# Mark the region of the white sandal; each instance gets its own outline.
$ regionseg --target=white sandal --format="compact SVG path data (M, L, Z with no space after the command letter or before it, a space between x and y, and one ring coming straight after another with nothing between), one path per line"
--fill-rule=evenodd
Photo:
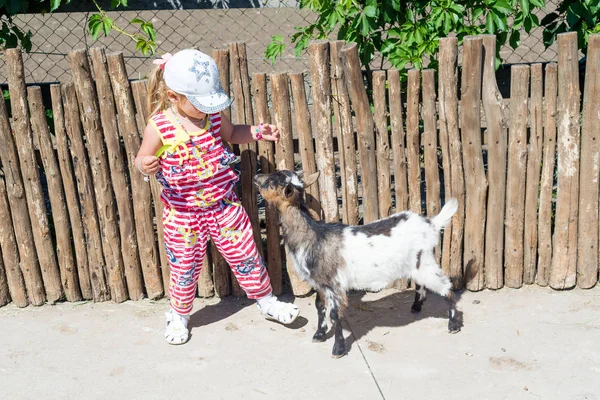
M300 311L296 305L279 301L275 296L272 296L264 303L262 307L257 303L257 305L263 316L268 320L279 322L286 325L294 322L299 315Z
M189 338L189 331L187 327L189 320L189 316L177 314L174 310L170 309L165 315L167 324L166 326L165 335L166 341L170 344L174 345L178 345L183 344L187 342Z

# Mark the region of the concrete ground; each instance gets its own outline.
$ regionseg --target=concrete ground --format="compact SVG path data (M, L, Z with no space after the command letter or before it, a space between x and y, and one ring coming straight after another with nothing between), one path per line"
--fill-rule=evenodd
M167 345L162 337L163 315L168 303L145 301L120 304L64 304L24 309L8 306L0 309L0 399L7 399L262 399L496 399L600 399L600 290L559 292L535 287L527 287L520 290L503 290L496 292L464 293L458 303L464 322L463 330L455 335L448 334L444 300L431 294L419 316L409 312L414 293L389 290L376 294L353 294L344 331L351 349L345 358L333 359L330 355L333 339L317 344L310 342L317 323L313 297L293 300L303 308L301 316L291 328L263 320L252 303L246 300L197 299L191 323L193 336L188 344L176 347Z

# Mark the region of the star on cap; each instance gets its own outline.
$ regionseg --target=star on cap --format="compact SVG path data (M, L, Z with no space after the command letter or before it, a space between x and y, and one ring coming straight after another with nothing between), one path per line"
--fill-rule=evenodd
M194 65L188 70L196 75L196 80L199 82L203 76L210 76L210 74L208 70L209 63L208 61L202 62L197 59L194 59ZM202 68L205 70L203 71L198 68Z

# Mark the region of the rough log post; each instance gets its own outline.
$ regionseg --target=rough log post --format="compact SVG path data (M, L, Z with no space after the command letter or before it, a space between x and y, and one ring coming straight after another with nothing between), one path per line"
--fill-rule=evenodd
M138 251L138 245L131 200L131 195L127 178L126 163L123 157L117 123L117 118L111 84L106 61L105 50L101 48L91 48L90 52L98 96L103 135L106 146L111 180L115 195L119 219L119 226L121 242L121 248L128 291L131 300L140 300L144 295L144 285Z
M421 176L420 153L419 111L420 74L420 70L412 69L408 71L407 96L406 126L407 160L408 188L409 188L409 209L414 212L422 214L421 197Z
M600 144L600 134L598 130L600 126L600 35L591 35L588 42L585 83L583 105L583 118L581 137L581 165L586 167L581 169L580 182L579 225L577 275L577 286L586 289L594 286L598 280L598 271L599 199Z
M390 150L387 115L386 88L386 75L385 71L375 71L372 76L373 86L374 115L376 142L378 197L379 218L383 218L391 215L392 210L391 187L390 154Z
M96 204L90 167L84 142L76 91L74 83L69 83L62 86L65 116L65 123L67 134L70 140L69 148L77 182L77 189L81 206L81 219L83 224L86 241L91 285L93 298L95 302L110 300L110 295L105 276L105 263L102 248L102 240L100 234L99 222L96 212Z
M28 298L23 301L21 295L16 290L13 300L23 306L27 306L27 301L33 305L42 305L45 301L45 293L40 268L35 250L32 230L19 163L19 159L16 146L9 121L9 117L5 102L0 100L0 139L3 144L3 150L0 154L4 175L8 205L6 209L8 218L12 220L11 224L7 224L0 231L8 235L14 227L14 233L18 250L13 253L10 249L8 243L0 242L4 252L4 257L12 257L12 259L4 259L8 275L13 272L12 268L18 268L23 277ZM15 270L14 276L15 282L19 281L18 275ZM11 279L9 275L9 284Z
M329 43L324 41L318 41L309 44L310 72L313 86L319 90L312 90L313 98L313 105L312 116L313 130L316 140L316 156L317 168L320 172L319 181L320 196L325 222L339 222L339 215L333 144L330 67L330 60Z
M85 50L69 52L70 62L81 110L81 117L88 145L88 152L96 196L97 208L103 243L102 247L108 271L108 276L112 300L117 303L127 300L128 296L121 253L120 235L117 225L118 224L113 191L101 126L98 102L89 64Z
M155 179L151 179L150 184L155 214L158 247L159 251L160 267L163 281L163 285L165 296L169 297L170 275L170 268L167 257L164 242L164 233L163 218L164 206L161 199L162 187L160 183ZM139 117L137 121L141 120L140 132L142 132L148 121L150 112L148 99L147 84L145 80L131 82L131 87L133 94L136 110ZM228 268L227 273L230 273Z
M295 122L299 143L299 147L303 172L307 176L317 171L310 115L305 90L304 77L303 73L290 74L291 82L291 90L294 107ZM314 217L322 218L322 211L319 198L319 186L318 181L311 186L305 189L305 195L307 203L310 210L314 211Z
M489 289L500 289L504 283L503 267L504 225L506 192L507 136L508 123L505 106L497 84L495 69L496 53L496 35L483 35L484 59L482 100L487 123L488 163L488 171L489 187L487 208L489 212L487 218L485 240L485 286Z
M422 72L423 100L423 114L424 128L423 137L425 170L427 215L434 216L438 214L440 210L440 188L437 151L438 147L437 140L436 107L435 76L433 70L427 69Z
M203 262L202 268L199 277L197 287L197 292L198 296L204 298L208 298L213 297L215 293L214 288L210 256L209 251L208 243L206 243L206 253Z
M276 155L277 170L295 170L295 166L293 148L293 137L290 104L290 97L287 74L274 74L270 75L273 109L273 123L278 126L281 136ZM300 289L299 284L304 287L300 290L304 292L305 286L294 271L292 258L286 253L286 268L288 272L294 293ZM281 265L271 267L274 273L271 279L276 294L282 292L282 272ZM266 100L266 89L263 85L262 95L260 99L257 98L257 106L261 107L261 115L266 118L269 118ZM266 160L268 171L272 172L268 157ZM268 238L268 240L277 239L277 244L279 244L279 234L274 238ZM269 210L273 216L276 212L275 210Z
M516 65L511 68L510 122L509 135L506 201L505 244L505 282L508 287L517 288L522 287L523 277L523 261L524 217L526 170L527 146L527 124L529 81L530 68L526 65Z
M75 262L77 270L78 280L79 285L83 299L93 299L93 294L90 279L90 272L89 268L87 247L83 227L73 172L65 124L65 116L60 85L56 84L50 86L54 124L54 130L56 139L58 159L61 177L64 188L66 205L67 207L75 253Z
M537 216L539 200L539 190L542 156L543 136L542 89L542 64L532 64L531 68L530 125L529 141L527 149L527 167L525 204L524 243L524 259L523 282L529 285L535 282L537 264L538 232Z
M17 244L14 233L10 207L8 201L4 175L0 174L0 221L4 221L0 226L0 240L1 256L4 267L4 271L0 271L0 281L2 273L5 273L7 282L8 290L13 303L19 307L26 307L29 303L27 298L27 294L24 277L19 266L19 257ZM2 290L0 287L0 304L2 304L3 295L1 295Z
M229 46L229 51L231 71L233 86L232 91L234 100L236 114L233 123L240 124L254 125L252 108L246 51L246 47L244 43L231 43ZM242 203L248 214L252 224L255 240L262 256L262 250L258 217L257 193L252 181L256 173L257 165L257 143L251 143L239 146L241 153L241 181ZM232 273L232 294L237 297L242 297L246 295L241 288Z
M453 287L457 289L463 287L463 275L462 270L465 205L464 171L463 172L462 147L458 125L458 95L457 91L458 73L458 42L456 38L441 38L440 42L439 69L439 96L440 135L448 137L449 170L445 172L445 179L451 180L451 196L458 199L458 209L452 221L452 225L445 229L452 233L444 234L444 238L451 238L449 264L443 263L444 271L449 275L453 282Z
M557 95L557 64L547 64L545 74L545 85L544 102L545 106L544 125L544 144L540 194L540 198L538 222L538 260L537 283L541 286L548 286L550 270L552 261L552 229L551 224L553 208L553 186L555 171L556 137L556 117Z
M566 289L574 287L576 282L579 187L580 127L580 101L579 74L577 50L577 32L571 32L558 35L558 134L558 185L556 203L556 209L552 264L549 283L553 289Z
M231 92L230 89L230 68L229 51L226 49L215 49L212 53L212 57L216 62L219 73L221 85L226 94L229 96ZM229 120L231 120L231 108L229 107L222 111Z
M395 211L397 212L408 209L408 193L406 163L405 146L405 134L403 126L400 76L400 72L394 69L388 71L389 98L390 108L390 122L391 126L393 158L394 162Z
M332 73L332 87L335 87L335 95L332 100L335 105L334 110L336 123L340 124L340 130L338 138L338 150L340 153L340 160L343 159L344 174L343 175L344 179L342 183L344 192L346 196L345 215L347 219L346 224L357 225L359 221L358 190L357 160L356 155L354 129L352 119L352 112L341 52L345 42L343 41L335 41L330 43L330 54ZM335 112L339 112L336 116Z
M357 43L350 43L342 48L341 53L344 65L345 73L345 79L352 105L356 115L358 146L360 159L361 173L363 216L363 223L368 223L377 220L379 215L377 195L377 176L375 152L374 124L373 117L370 109L369 102L363 80L362 72L358 54Z
M470 178L466 181L466 198L464 250L464 269L466 277L466 285L469 290L476 291L484 289L484 247L487 195L488 184L484 169L481 144L481 116L480 112L482 81L483 50L481 37L466 37L464 43L464 55L461 91L462 117L461 124L464 155L464 174Z
M151 190L149 184L143 180L143 176L139 172L134 165L135 158L141 144L136 122L131 89L129 85L123 54L119 52L107 55L108 67L119 119L120 131L124 141L129 169L133 200L137 237L144 280L148 297L153 299L162 297L164 292L161 274L159 270L159 258L154 234Z
M9 291L8 282L5 270L1 247L0 249L0 307L10 303L11 299Z
M345 89L345 87L338 87L338 83L343 75L343 70L341 67L341 61L339 57L339 51L344 45L343 41L329 42L330 56L330 60L331 102L333 110L333 119L332 121L333 135L337 140L338 149L337 158L339 167L340 183L340 190L342 203L341 208L341 218L343 223L348 224L348 209L346 169L345 164L346 163L344 149L344 137L342 133L345 121L342 120L340 95L339 91ZM348 97L346 90L346 98Z
M63 293L59 270L48 224L47 211L41 184L39 171L34 152L33 141L27 104L23 62L20 49L8 49L5 53L6 61L9 67L8 78L12 116L12 123L24 185L27 201L35 246L48 302L53 303L60 299Z
M53 217L54 229L56 236L56 248L62 284L67 300L71 302L80 301L82 297L79 285L71 241L70 230L61 175L55 155L50 132L46 120L46 116L42 98L42 93L39 86L29 86L27 91L33 134L39 144L46 178L49 189L49 196Z

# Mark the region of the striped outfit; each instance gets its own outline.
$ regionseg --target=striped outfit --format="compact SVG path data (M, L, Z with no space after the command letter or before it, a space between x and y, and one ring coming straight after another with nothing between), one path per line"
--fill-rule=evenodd
M233 155L223 145L220 134L221 118L219 113L209 115L205 128L201 131L188 133L165 113L159 113L151 117L151 122L160 134L163 145L158 154L160 165L156 177L163 187L161 199L165 205L163 217L165 246L170 265L171 277L169 290L172 308L179 314L186 315L191 312L198 279L206 252L209 234L219 251L230 266L240 285L250 299L258 299L270 295L272 290L266 269L254 242L251 224L245 211L233 190L239 176L227 165Z

